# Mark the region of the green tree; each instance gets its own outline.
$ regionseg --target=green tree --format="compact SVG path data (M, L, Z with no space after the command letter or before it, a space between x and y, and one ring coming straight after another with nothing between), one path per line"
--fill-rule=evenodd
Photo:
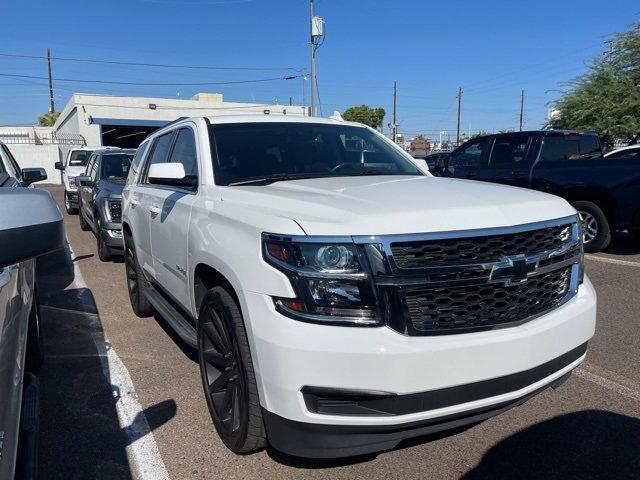
M38 124L41 126L53 126L55 123L60 114L60 112L52 112L54 113L47 112L47 113L40 115L37 120L38 120Z
M594 59L589 66L589 71L567 83L569 90L554 105L558 112L547 125L556 128L594 130L598 132L605 144L611 146L616 139L631 142L640 138L640 23L635 23L628 32L617 34L609 43L609 51L601 58Z
M382 125L385 114L385 110L382 108L372 108L364 104L351 107L345 110L342 116L345 120L363 123L364 124L377 129Z

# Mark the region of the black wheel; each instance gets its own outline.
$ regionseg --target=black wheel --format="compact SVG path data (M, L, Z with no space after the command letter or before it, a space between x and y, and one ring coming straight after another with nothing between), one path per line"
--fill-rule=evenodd
M81 208L79 211L79 219L80 227L82 231L88 231L90 230L90 226L89 225L85 219Z
M40 307L37 288L34 285L34 294L31 312L30 311L27 339L27 345L25 359L25 366L26 370L32 373L37 373L39 370L44 360L43 344L42 343L40 318L41 320Z
M78 211L76 207L72 207L70 201L68 192L65 191L64 198L65 209L68 214L76 214L77 212Z
M243 320L238 306L232 295L224 287L214 287L204 297L198 321L198 355L204 391L209 411L218 434L226 446L235 453L247 453L265 447L267 443L259 402L254 372Z
M110 248L106 245L102 237L102 227L99 219L97 222L97 231L96 235L97 241L97 250L99 259L104 262L111 260L112 256Z
M137 316L142 318L151 316L156 312L146 296L147 281L137 260L133 240L130 236L125 234L125 265L127 284L130 301L133 311Z
M612 231L607 217L599 206L589 201L577 201L572 204L579 213L582 223L584 248L586 252L597 252L607 247L611 241L612 237Z

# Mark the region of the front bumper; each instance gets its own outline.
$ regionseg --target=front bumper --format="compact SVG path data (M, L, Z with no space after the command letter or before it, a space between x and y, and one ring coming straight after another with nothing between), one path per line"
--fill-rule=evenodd
M76 208L79 206L78 194L77 190L66 190L65 193L69 202L70 206Z
M332 456L349 455L385 448L407 436L421 435L434 426L438 431L449 427L449 418L457 424L463 418L473 418L517 404L566 375L584 359L584 352L575 349L585 344L595 334L596 294L587 277L576 296L560 307L529 322L514 327L482 332L426 337L404 336L388 328L355 328L308 324L287 318L277 313L270 296L244 291L241 300L247 321L261 404L264 410L269 439L274 446L290 453L308 456ZM419 399L416 408L374 410L368 414L340 414L340 409L318 413L309 407L303 394L304 387L381 393L404 398L423 394L425 399L440 391L446 391L446 401L432 402ZM334 432L350 431L351 451L342 442L336 450L326 442L320 442L319 451L312 447L302 452L292 447L306 443L286 441L291 428L316 435L322 428ZM380 442L371 441L370 432L381 433ZM480 388L498 383L502 388ZM552 369L540 370L542 365L551 365ZM515 380L504 384L503 377ZM572 350L575 357L565 357ZM386 433L404 431L403 435ZM537 369L539 376L529 372ZM568 361L558 363L560 357Z
M101 232L101 236L106 246L112 250L114 254L124 253L124 242L122 234L122 229L121 224L109 223L107 227L103 227Z

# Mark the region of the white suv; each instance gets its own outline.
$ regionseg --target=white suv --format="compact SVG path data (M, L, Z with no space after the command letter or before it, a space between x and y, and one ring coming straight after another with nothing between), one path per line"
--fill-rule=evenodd
M549 386L559 385L585 357L587 342L595 332L596 294L584 272L580 224L575 210L563 199L534 191L477 182L432 177L391 141L365 125L337 120L267 115L181 119L153 133L138 149L124 191L123 220L128 288L134 312L143 317L158 311L187 343L197 348L205 395L217 432L232 452L248 452L268 444L290 454L311 457L338 457L391 448L403 439L477 422L519 404Z

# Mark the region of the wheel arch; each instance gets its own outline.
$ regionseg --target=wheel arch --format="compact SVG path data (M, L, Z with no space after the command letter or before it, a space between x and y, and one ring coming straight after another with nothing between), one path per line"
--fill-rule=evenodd
M613 204L608 194L600 189L588 186L575 186L564 190L562 196L571 203L578 201L588 201L593 203L600 207L607 218L612 229L615 229L615 218Z
M194 270L193 290L195 311L196 315L199 313L203 298L209 290L217 286L221 286L226 288L235 300L242 312L242 308L238 293L230 280L225 275L215 268L206 263L198 263Z

